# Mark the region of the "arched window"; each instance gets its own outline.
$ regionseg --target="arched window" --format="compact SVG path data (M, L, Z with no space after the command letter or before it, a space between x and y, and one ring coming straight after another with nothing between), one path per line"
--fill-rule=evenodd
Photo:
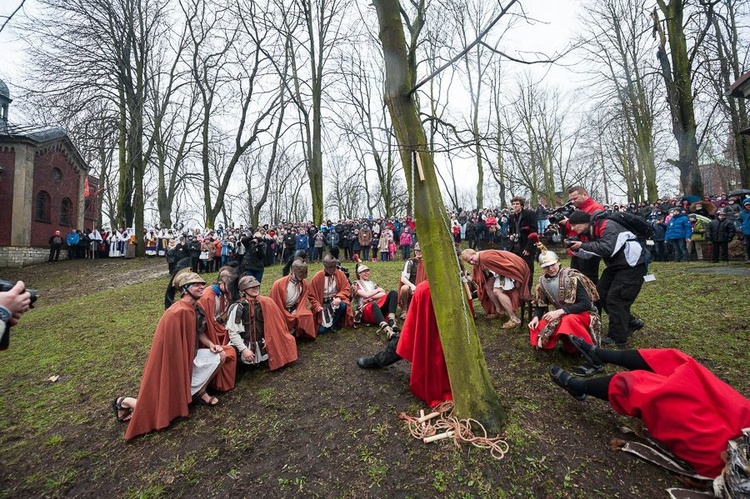
M51 174L54 181L59 183L62 179L62 173L60 169L56 167L55 166L52 170Z
M71 221L73 209L72 202L69 198L64 198L61 203L60 214L60 225L65 226L71 226Z
M51 199L49 194L45 191L39 191L36 197L36 220L44 222L50 222L50 211Z

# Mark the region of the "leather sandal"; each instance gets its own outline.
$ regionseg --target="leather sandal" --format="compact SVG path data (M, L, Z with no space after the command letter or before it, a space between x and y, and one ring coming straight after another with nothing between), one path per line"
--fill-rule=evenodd
M569 393L578 400L582 401L587 398L587 394L577 391L570 386L571 375L557 365L554 365L550 367L549 373L553 381Z
M520 326L522 322L519 320L520 321L515 321L511 319L505 323L500 327L503 329L512 329Z

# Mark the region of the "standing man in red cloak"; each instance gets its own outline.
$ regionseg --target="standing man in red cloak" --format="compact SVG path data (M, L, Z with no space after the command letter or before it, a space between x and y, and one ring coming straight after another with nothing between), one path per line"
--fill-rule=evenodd
M306 280L308 273L307 263L298 257L292 262L290 275L281 278L274 282L270 291L270 297L280 308L285 318L287 327L296 338L316 340L317 330L313 314L310 310L308 298L309 292L309 286Z
M205 388L219 369L225 355L222 347L211 342L205 331L206 326L204 314L198 303L204 292L205 281L196 273L185 270L175 276L174 283L181 293L181 298L166 310L159 322L145 367L137 400L130 398L121 397L114 401L118 419L125 422L128 410L133 412L124 438L128 440L151 431L166 428L176 417L187 417L189 413L188 406L191 401L213 406L218 404L218 399L206 393ZM209 348L197 349L198 341Z
M371 357L362 357L357 360L358 366L364 369L382 368L392 364L403 358L412 363L409 385L413 394L427 403L430 408L448 400L453 400L451 388L436 320L428 281L424 281L416 286L409 310L400 334L390 339L385 350Z

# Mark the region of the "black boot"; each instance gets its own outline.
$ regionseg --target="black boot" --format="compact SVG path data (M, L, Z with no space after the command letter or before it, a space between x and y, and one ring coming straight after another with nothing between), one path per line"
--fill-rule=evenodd
M370 357L364 357L357 359L357 365L361 368L366 369L381 368L386 367L402 359L396 352L399 336L396 336L391 338L384 350Z

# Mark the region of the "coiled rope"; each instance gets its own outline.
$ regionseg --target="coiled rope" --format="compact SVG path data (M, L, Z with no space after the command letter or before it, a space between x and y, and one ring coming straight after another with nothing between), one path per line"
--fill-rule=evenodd
M489 449L491 457L498 460L503 459L509 450L509 444L500 437L489 437L483 425L474 419L459 419L453 415L454 406L452 401L446 401L435 407L430 414L424 415L424 410L419 417L412 417L402 412L399 417L406 422L412 436L427 443L446 438L453 438L454 443L458 448L463 443L469 443L480 449ZM476 435L471 428L476 428L481 434Z

